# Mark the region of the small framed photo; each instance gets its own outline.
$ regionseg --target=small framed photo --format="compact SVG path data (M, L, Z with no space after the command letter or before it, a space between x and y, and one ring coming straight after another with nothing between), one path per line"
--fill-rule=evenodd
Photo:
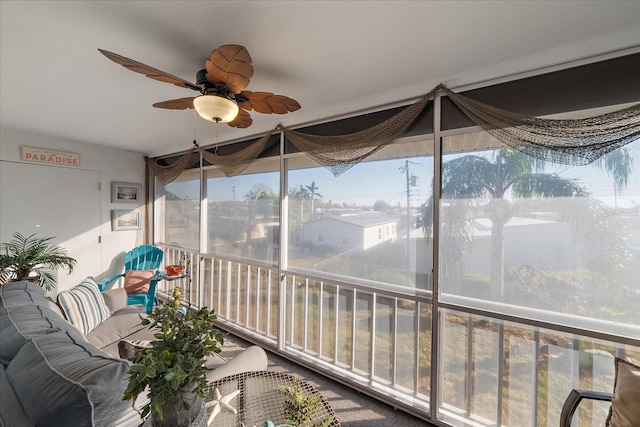
M112 210L112 231L137 230L141 229L141 215L140 211L134 210Z
M141 192L141 184L134 183L118 182L112 182L112 195L111 199L112 203L136 203L140 202Z

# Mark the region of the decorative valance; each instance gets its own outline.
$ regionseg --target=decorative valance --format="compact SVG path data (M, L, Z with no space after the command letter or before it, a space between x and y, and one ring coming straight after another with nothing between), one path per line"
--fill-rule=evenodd
M545 119L526 116L493 107L458 94L441 84L392 117L370 128L350 134L331 136L314 135L288 129L280 125L270 131L248 147L236 153L224 156L211 153L196 146L171 165L161 166L151 159L146 160L162 184L174 181L186 167L194 150L198 150L204 159L220 168L228 177L240 173L261 154L275 130L281 130L296 148L330 170L337 176L398 138L420 115L438 91L444 92L458 108L473 121L500 141L512 148L534 157L553 162L572 165L587 165L607 153L625 145L640 137L640 103L619 111L588 118L567 120Z
M238 174L248 167L253 160L257 159L260 154L266 147L275 129L273 129L249 146L231 155L219 155L198 147L198 149L205 160L212 164L216 165L225 175L230 176Z
M460 109L474 122L504 144L533 157L557 163L572 165L586 165L606 154L637 139L640 135L640 103L619 111L588 118L564 120L530 117L495 108L455 93L443 85L439 86Z
M340 175L353 166L392 142L399 137L427 106L429 100L433 99L437 87L417 101L392 117L374 126L364 130L346 135L328 136L312 135L291 130L279 125L279 128L297 149L312 158L317 162L330 170L336 176Z
M145 158L146 162L161 183L165 185L175 180L185 169L189 163L192 155L196 149L197 146L194 147L172 164L170 165L160 165L153 159Z

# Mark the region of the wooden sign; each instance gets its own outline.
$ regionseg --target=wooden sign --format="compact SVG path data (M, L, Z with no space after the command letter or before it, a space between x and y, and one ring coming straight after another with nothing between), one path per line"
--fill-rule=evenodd
M80 167L80 157L79 153L43 148L26 146L21 146L21 159L24 161L51 164L62 166L71 166Z

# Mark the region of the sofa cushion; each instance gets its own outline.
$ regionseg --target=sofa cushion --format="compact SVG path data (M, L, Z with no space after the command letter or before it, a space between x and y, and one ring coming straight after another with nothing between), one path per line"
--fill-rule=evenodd
M16 282L12 282L0 288L0 300L2 300L2 305L5 306L5 299L6 301L6 306L16 307L18 306L33 305L47 307L59 313L62 318L62 315L59 308L54 301L45 296L45 292L40 286L28 281L20 281Z
M105 303L111 312L113 313L127 306L127 295L126 291L122 288L113 288L103 291L102 293Z
M37 285L28 281L18 281L3 285L0 289L0 294L3 300L6 298L11 298L13 306L33 304L45 297L45 291Z
M124 287L128 294L146 294L149 290L151 281L155 275L155 270L132 270L130 271L126 271L125 276L124 283Z
M4 365L0 363L0 426L13 427L32 427L32 424L24 411L20 402L7 378L6 369Z
M69 322L84 334L86 335L101 323L109 318L111 314L97 285L93 279L88 278L70 291L63 291L58 294L58 302L65 316Z
M61 330L71 329L69 323L61 317L58 310L52 310L52 302L45 297L44 292L38 285L24 281L0 286L0 361L5 364L9 364L19 350L29 339ZM81 339L82 335L79 331L73 330L74 338Z
M68 322L61 317L55 312L47 308L33 305L29 306L20 306L0 311L0 362L7 364L13 359L23 345L31 339L35 337L69 329L75 339L83 339L81 333L70 326Z
M630 427L637 426L640 419L640 366L619 358L615 358L615 379L610 411L606 422L606 426L611 427Z
M77 340L70 334L65 331L57 331L50 334L34 338L22 347L14 359L7 367L7 375L10 383L33 424L40 426L81 425L112 426L124 419L131 419L131 425L139 424L141 420L129 402L122 401L122 396L128 382L129 362L111 357L84 341Z
M268 358L266 352L260 346L252 345L241 352L225 363L223 359L217 354L213 354L207 357L205 364L210 370L207 374L207 382L213 382L228 376L250 371L263 371L267 369L268 365Z
M149 328L142 325L142 318L146 315L136 306L128 306L113 313L108 320L99 325L90 332L86 337L89 342L101 349L117 342L124 338L128 337L136 332L145 329ZM153 335L150 330L148 335Z

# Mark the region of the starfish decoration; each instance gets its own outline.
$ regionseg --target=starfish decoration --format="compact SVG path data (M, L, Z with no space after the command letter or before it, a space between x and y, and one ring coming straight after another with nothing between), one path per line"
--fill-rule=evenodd
M206 407L214 406L208 420L208 425L211 425L214 419L221 411L225 411L233 414L237 414L237 411L229 402L239 394L241 390L237 390L223 397L217 387L214 390L214 399L206 403Z

